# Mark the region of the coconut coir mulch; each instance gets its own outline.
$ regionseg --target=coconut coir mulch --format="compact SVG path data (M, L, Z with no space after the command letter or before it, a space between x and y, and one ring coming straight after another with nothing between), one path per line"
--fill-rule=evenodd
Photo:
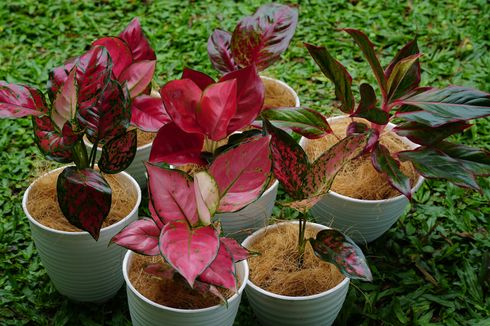
M139 129L137 129L137 147L140 147L150 143L154 140L157 134L158 133L152 132L146 132Z
M70 224L61 211L58 202L56 188L57 178L62 170L56 172L37 180L29 193L27 204L27 208L32 217L45 226L61 231L76 232L83 231L78 228ZM116 223L128 215L134 207L136 203L137 195L135 190L127 187L126 183L122 182L122 176L104 174L104 177L112 188L112 200L111 209L102 226L103 228Z
M250 245L248 249L261 254L248 259L250 270L250 279L254 284L267 291L282 295L291 296L304 296L317 294L328 290L339 284L345 278L334 265L321 260L314 255L311 245L307 242L304 258L303 266L300 268L298 264L298 253L297 249L298 233L298 224L283 224L275 228L270 228L258 239L254 243ZM306 234L307 238L316 236L317 231L310 227L307 227Z
M387 199L401 194L389 184L386 178L373 167L371 162L370 155L364 155L348 163L344 167L337 175L332 185L331 189L337 193L353 198L369 200L374 200ZM322 138L313 140L307 140L305 150L310 161L313 161L329 148L338 142L336 135L341 138L345 137L347 125L352 121L351 117L332 121L330 125L335 135L330 134ZM384 131L380 138L380 142L389 149L391 153L411 149L408 145L402 142L400 138L394 133L390 131ZM410 178L412 188L419 176L410 162L401 162L401 171ZM360 119L354 119L357 121L367 121Z

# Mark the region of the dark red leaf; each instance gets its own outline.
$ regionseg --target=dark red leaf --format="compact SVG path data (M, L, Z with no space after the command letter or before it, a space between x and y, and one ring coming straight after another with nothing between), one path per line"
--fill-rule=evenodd
M231 33L219 29L215 29L208 39L207 48L209 58L215 69L219 72L223 74L236 70L238 67L235 63L232 56L231 49Z
M136 129L134 129L115 137L110 140L103 146L101 156L98 165L101 171L105 173L112 174L120 172L126 169L132 162L136 154L137 140L137 136Z
M204 73L188 68L184 68L183 73L181 79L189 79L191 80L203 91L209 86L214 83L214 81L211 77Z
M419 85L420 79L420 71L418 67L419 63L418 58L422 55L418 53L402 59L396 63L388 79L387 84L387 102L389 103L405 95L414 89Z
M397 126L392 130L402 137L406 137L415 143L423 145L432 145L437 143L443 140L453 134L458 133L470 127L471 125L464 122L458 122L446 124L439 127L432 127L422 124L415 122L407 122Z
M80 140L82 134L76 134L74 133L70 124L66 122L61 132L57 130L53 122L49 116L43 116L41 117L33 117L33 129L36 143L43 154L49 159L62 163L68 163L74 160L72 149L76 142Z
M145 90L150 84L154 74L155 68L156 60L142 60L144 61L135 62L130 65L124 70L123 70L118 79L121 83L126 82L129 91L132 99L144 92Z
M461 144L455 144L448 142L440 142L435 147L447 155L459 161L465 168L469 170L474 174L480 176L486 176L490 175L490 153L488 150L475 148L471 147Z
M16 118L34 115L35 116L41 115L47 111L43 96L38 90L27 86L14 84L10 84L0 80L0 118Z
M57 179L57 192L58 200L61 210L70 223L75 226L90 233L95 240L98 239L100 230L103 222L109 213L111 207L112 191L108 183L98 171L88 168L81 169L71 166L64 169Z
M115 37L104 37L99 39L92 43L92 47L101 46L106 48L112 60L113 66L112 70L115 77L118 78L121 74L133 61L132 53L126 42L119 38Z
M135 62L143 60L156 60L156 56L154 51L148 41L142 29L138 18L134 18L128 25L123 32L121 32L118 36L126 42L131 50L133 59Z
M171 121L165 109L161 98L145 95L141 95L133 99L131 110L131 124L137 127L138 129L149 132L156 132L164 125Z
M383 111L376 106L377 102L375 93L373 88L369 84L363 83L360 87L360 91L361 99L358 106L357 110L350 116L364 118L373 123L380 125L386 125L389 121L390 116L388 112Z
M235 266L232 257L229 251L222 244L219 248L218 253L216 257L208 267L200 274L199 279L204 282L213 285L222 287L230 290L236 293L236 289Z
M161 231L154 221L148 218L143 218L133 222L127 226L112 238L111 241L125 248L144 255L155 256L159 254L159 249L158 245L159 237Z

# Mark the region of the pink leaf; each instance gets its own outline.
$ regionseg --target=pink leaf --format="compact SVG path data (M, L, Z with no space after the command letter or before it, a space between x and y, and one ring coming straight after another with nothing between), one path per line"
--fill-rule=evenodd
M196 112L198 108L198 103L200 102L202 93L201 89L190 79L182 79L180 80L174 80L169 82L163 86L160 92L166 111L175 123L184 131L190 133L204 133L196 117Z
M160 251L168 263L169 263L185 278L192 287L196 278L213 262L217 255L219 247L218 237L213 227L209 226L192 229L191 230L186 222L177 221L173 221L165 225L161 233L159 244Z
M164 219L159 216L158 215L151 200L152 196L151 192L149 188L149 183L147 187L148 193L148 199L149 197L148 206L151 217L160 229L162 229L164 225Z
M76 68L73 68L69 74L67 78L61 86L55 99L53 105L53 109L55 109L51 111L51 117L60 130L61 130L66 122L71 120L75 118L77 107L78 96L77 91L77 85L75 76L76 72Z
M232 257L228 251L225 246L219 246L218 254L211 264L209 266L199 277L200 280L209 284L226 288L236 292L236 288L235 267L233 262Z
M44 114L47 111L42 94L36 89L26 86L7 83L3 81L0 81L0 118L18 118L32 115L37 116Z
M111 241L123 247L138 253L151 256L155 256L159 254L158 242L161 229L156 225L154 221L148 218L143 218L133 222L122 230L111 239Z
M191 80L204 91L205 88L214 83L214 81L211 77L206 74L192 69L186 68L184 68L183 73L181 79L189 79Z
M196 118L209 139L216 141L226 138L227 134L227 128L230 121L236 111L237 87L235 80L231 80L214 84L208 87L203 93L200 104L200 109L196 111Z
M134 61L149 60L156 60L156 56L154 51L151 47L142 29L138 18L134 18L128 25L124 31L120 33L119 37L125 41L128 45L131 50Z
M49 78L47 84L48 94L51 101L53 101L59 89L64 82L67 78L69 73L75 65L77 57L75 57L65 62L63 66L53 68L49 73Z
M131 64L133 60L131 51L127 44L122 39L115 37L104 37L99 39L92 43L92 47L98 46L102 46L106 48L112 60L113 64L113 73L116 78L119 78L120 74Z
M126 82L132 99L134 98L145 91L145 90L149 85L153 77L155 69L156 60L145 60L143 61L135 62L130 65L120 74L119 79L120 83Z
M225 246L228 251L232 257L233 261L234 262L238 262L246 259L250 256L250 252L244 247L239 244L235 239L229 238L220 238L220 244L221 246Z
M133 99L132 103L131 112L131 124L135 126L144 131L151 132L157 132L162 126L171 121L171 120L164 108L162 100L159 98L146 95L141 95Z
M215 29L208 39L207 49L209 57L215 69L219 72L224 74L233 71L237 69L238 67L234 62L232 55L230 46L231 40L231 33L219 29Z
M251 124L256 119L262 108L265 96L265 88L263 83L256 70L255 65L252 65L245 68L227 74L220 79L220 82L235 79L237 83L237 105L236 112L229 123L227 131L229 134L235 131L243 128Z
M203 225L209 225L211 222L211 218L216 211L219 203L219 190L216 182L212 176L205 171L201 171L194 175L194 189L196 198L198 214L200 220Z
M269 146L270 136L258 137L229 150L217 156L209 168L209 172L215 179L218 184L221 198L218 212L231 212L241 209L255 200L261 195L269 178L271 167L271 161L269 155Z
M148 174L148 183L149 191L152 195L151 200L156 213L165 220L166 223L173 221L186 221L192 225L199 223L193 182L189 176L181 171L162 168L146 163L146 167Z
M169 164L180 165L191 163L202 165L207 164L201 157L201 152L204 142L204 135L196 133L188 133L182 130L173 122L170 122L160 128L155 139L154 139L150 155L149 161L153 163L164 162Z

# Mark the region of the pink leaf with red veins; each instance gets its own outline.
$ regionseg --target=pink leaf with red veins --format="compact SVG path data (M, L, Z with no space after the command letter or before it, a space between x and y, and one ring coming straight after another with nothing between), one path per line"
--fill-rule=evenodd
M156 60L156 56L154 51L148 41L142 29L138 18L134 18L128 25L123 32L120 33L119 37L125 41L128 45L131 50L134 61L149 60Z
M194 175L194 188L196 199L199 218L202 224L207 225L211 224L211 217L215 214L220 200L219 195L219 190L216 182L212 176L205 171L201 171Z
M201 89L190 79L183 79L179 80L174 80L169 82L163 86L160 92L166 111L175 123L184 131L190 133L203 133L203 130L196 118L196 114L202 93Z
M115 37L106 37L99 39L92 43L92 46L102 46L106 48L112 60L113 64L113 73L116 78L119 78L120 74L133 62L133 59L131 51L127 44L122 39Z
M237 83L237 105L236 112L229 123L227 131L229 134L235 131L243 128L251 124L258 116L263 106L265 95L265 88L263 83L257 72L255 65L252 65L245 68L224 75L220 80L220 82L228 80L235 79Z
M209 168L209 172L215 179L218 184L221 198L218 212L232 212L240 209L244 207L257 199L262 193L268 180L271 169L271 161L269 155L269 146L270 136L264 137L257 137L236 147L226 151L216 157L214 161Z
M141 95L133 99L131 110L131 124L144 131L151 132L157 132L162 126L171 121L163 105L161 98L149 96L150 95Z
M153 163L165 162L169 164L180 165L191 163L202 165L207 164L201 157L201 152L204 142L204 135L197 133L188 133L182 130L173 122L170 122L160 128L155 139L154 139L150 155L149 161Z
M18 118L33 115L38 116L47 111L42 94L36 89L26 86L7 83L3 81L0 81L0 118Z
M160 229L163 228L164 224L164 218L161 218L157 213L153 205L152 199L151 201L152 196L151 192L149 188L149 183L147 186L149 202L148 201L148 206L151 217Z
M244 247L239 244L235 239L229 238L220 238L220 244L221 246L225 246L228 251L230 254L233 260L233 262L238 262L242 260L248 259L249 255L250 257L250 252Z
M215 29L208 39L207 48L209 57L215 69L219 72L224 74L233 71L237 69L238 67L234 62L232 55L230 46L231 40L231 33L229 32L218 29Z
M145 90L149 85L153 77L155 69L156 60L145 60L143 61L135 62L130 65L120 74L119 79L120 83L126 82L132 99L134 98L145 91Z
M199 280L216 286L220 286L233 291L236 292L236 287L235 268L234 263L232 257L228 251L225 246L220 246L219 249L218 254L216 257L206 270L199 276Z
M197 110L196 115L198 121L208 138L215 141L223 139L228 135L227 130L229 122L236 112L237 98L237 86L235 80L227 81L213 84L206 88L202 95L200 103L200 109Z
M199 221L197 211L196 201L193 182L190 176L181 171L162 168L146 163L146 167L148 174L148 184L149 190L152 196L151 199L153 206L157 214L164 219L166 223L173 221L186 221L192 225L196 225Z
M214 83L214 81L211 77L204 73L188 68L184 68L183 73L181 79L189 79L191 80L198 86L203 90L210 85Z
M75 67L71 71L62 86L61 86L55 99L53 105L54 110L51 111L51 117L60 130L61 130L66 122L74 119L76 114L78 97L77 94L76 69Z
M111 241L123 247L138 253L151 256L155 256L159 254L158 242L161 230L155 223L154 221L148 218L143 218L133 222L123 229L111 239Z
M189 283L193 287L195 279L213 262L217 255L219 247L218 237L213 227L209 226L192 229L191 230L186 222L176 221L172 221L163 227L160 237L159 245L160 251L168 263L172 265Z

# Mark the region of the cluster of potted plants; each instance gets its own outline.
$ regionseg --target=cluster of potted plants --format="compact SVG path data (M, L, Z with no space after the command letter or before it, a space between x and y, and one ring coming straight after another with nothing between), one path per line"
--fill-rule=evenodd
M317 111L300 107L297 95L285 84L258 74L281 57L293 37L298 18L297 8L272 3L259 8L253 16L242 18L232 33L216 29L208 39L208 54L213 66L221 75L217 81L202 72L186 68L180 79L169 81L157 93L151 89L157 59L136 18L118 37L102 37L86 52L50 72L46 97L34 87L0 82L0 117L19 118L32 115L34 136L39 149L49 159L68 165L41 176L25 192L23 205L36 246L49 275L59 292L77 301L101 302L112 298L125 280L132 322L137 325L232 325L244 290L259 321L265 325L316 325L333 323L342 306L351 279L373 280L366 260L356 242L372 241L386 231L400 216L424 178L443 178L457 185L480 190L476 177L490 174L490 156L487 151L452 143L445 139L470 127L469 121L490 115L490 94L454 85L443 89L420 87L420 55L416 41L409 42L383 70L369 40L361 31L346 29L360 48L374 72L381 95L379 104L373 87L366 83L360 85L360 99L356 105L352 90L352 79L343 65L323 47L304 44L326 77L333 83L343 117L328 119ZM340 179L349 188L369 177L378 180L381 186L372 186L367 195L351 199L337 183ZM268 225L274 204L280 205L299 221ZM138 218L137 212L141 199L141 187L147 186L150 216ZM275 203L279 182L287 195L283 202ZM147 138L148 144L138 147L138 138ZM298 144L291 132L304 137ZM310 223L309 212L321 224ZM395 126L389 122L396 118L403 122ZM371 169L365 178L363 172L366 165Z

